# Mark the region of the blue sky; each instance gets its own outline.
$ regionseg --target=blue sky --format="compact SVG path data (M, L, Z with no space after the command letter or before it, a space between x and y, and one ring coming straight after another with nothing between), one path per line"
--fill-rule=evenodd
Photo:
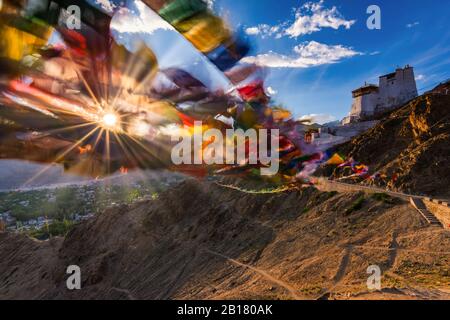
M428 90L434 85L450 77L450 6L447 0L340 0L305 1L293 0L213 0L214 11L226 19L233 28L239 28L246 32L254 47L248 60L268 66L266 86L271 88L273 99L292 110L296 117L318 113L317 121L323 121L343 118L349 111L351 103L351 91L367 82L377 83L378 76L393 71L397 66L414 65L419 91ZM217 83L217 75L211 66L172 30L146 11L147 15L140 14L144 19L143 27L115 18L117 28L125 38L124 42L131 46L134 28L145 30L140 36L156 53L162 66L182 65L189 70L197 73L202 80ZM369 30L365 24L369 16L366 12L368 7L375 4L381 8L381 30ZM140 8L134 0L128 0L128 7L136 14ZM108 0L94 0L104 3Z

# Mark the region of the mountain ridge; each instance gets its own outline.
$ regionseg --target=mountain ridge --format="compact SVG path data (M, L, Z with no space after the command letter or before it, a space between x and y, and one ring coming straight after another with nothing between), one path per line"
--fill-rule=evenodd
M450 181L450 166L447 161L450 154L450 95L443 90L441 85L432 91L415 99L384 117L378 124L366 132L335 148L340 154L369 166L371 174L378 172L385 178L374 181L356 181L365 184L371 184L381 187L386 187L390 190L414 194L420 194L446 198L450 198L450 189L448 185ZM328 176L340 179L349 174L343 169L328 165L324 165L317 171L317 175ZM356 182L351 179L343 179L347 182Z
M21 299L25 298L54 299L316 299L326 296L341 299L375 298L392 299L409 299L450 298L443 288L450 286L449 261L450 233L442 229L430 227L408 203L395 199L380 200L362 193L337 193L320 192L314 188L295 188L273 194L248 193L220 186L212 182L201 182L190 179L163 193L155 200L148 200L128 206L116 206L93 218L76 225L64 238L55 238L45 242L39 242L18 234L0 233L0 254L9 258L0 260L0 299ZM383 271L383 291L375 293L368 291L366 285L367 276L366 269L371 264L378 264ZM77 264L81 267L82 290L68 291L65 282L67 265ZM399 243L394 249L391 243Z

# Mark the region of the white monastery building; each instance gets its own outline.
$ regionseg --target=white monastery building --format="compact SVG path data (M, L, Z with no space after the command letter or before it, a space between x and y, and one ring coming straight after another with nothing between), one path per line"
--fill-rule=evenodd
M384 112L390 110L403 104L418 96L413 67L408 65L404 68L397 68L395 72L379 77L379 85L367 84L357 89L352 92L353 102L349 116L343 119L342 124L344 125L364 120L364 119Z

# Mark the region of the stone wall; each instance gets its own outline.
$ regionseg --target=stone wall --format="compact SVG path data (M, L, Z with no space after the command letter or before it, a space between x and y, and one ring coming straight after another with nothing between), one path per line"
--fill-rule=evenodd
M319 190L323 192L327 192L336 191L341 193L350 192L357 192L361 191L368 194L379 193L385 193L395 197L401 198L408 201L411 197L409 195L366 186L356 185L331 181L325 178L317 178L316 186ZM440 221L445 229L450 230L450 206L447 202L439 201L434 199L418 197L423 200L423 202L428 210Z
M370 129L376 125L380 121L361 121L363 122L358 122L345 125L334 128L332 128L333 130L333 134L337 136L352 138Z
M436 217L442 224L444 228L450 230L450 207L446 204L440 203L435 201L437 200L428 199L424 199L424 203L428 210L433 213Z

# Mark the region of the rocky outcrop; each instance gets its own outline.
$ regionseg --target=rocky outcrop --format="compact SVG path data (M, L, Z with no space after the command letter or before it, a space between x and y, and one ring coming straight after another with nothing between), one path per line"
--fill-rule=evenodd
M415 194L421 194L445 198L450 198L450 167L448 159L450 154L450 95L429 93L412 101L400 109L391 113L377 125L363 134L336 148L342 154L353 157L357 161L369 165L372 173L379 172L386 175L386 179L375 182L382 187L387 187L392 190ZM334 177L346 176L340 169L334 171ZM330 170L322 168L322 174L330 173Z

